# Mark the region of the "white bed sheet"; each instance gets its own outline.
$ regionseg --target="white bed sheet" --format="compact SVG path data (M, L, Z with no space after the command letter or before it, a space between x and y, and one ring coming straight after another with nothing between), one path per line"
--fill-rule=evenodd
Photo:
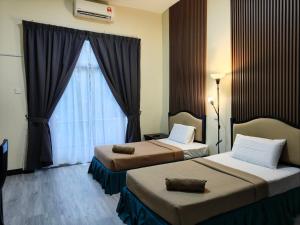
M185 160L199 157L203 157L208 155L208 145L196 142L185 144L176 142L171 140L167 138L163 139L159 139L160 142L171 145L180 149L183 150L184 154L184 158Z
M256 165L243 161L231 157L232 152L223 153L218 155L214 155L206 157L206 159L219 163L232 168L240 170L247 173L255 175L263 179L268 182L269 186L269 196L273 196L287 191L300 186L300 169L296 167L293 167L285 165L278 165L278 169L272 169Z

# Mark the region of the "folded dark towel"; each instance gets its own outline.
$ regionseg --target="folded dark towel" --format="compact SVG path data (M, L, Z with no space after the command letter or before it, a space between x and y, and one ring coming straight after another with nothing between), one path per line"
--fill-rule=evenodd
M128 154L134 154L135 150L135 148L133 147L127 146L123 146L113 145L112 151L115 153Z
M207 181L206 180L190 179L169 178L168 178L166 178L165 181L166 185L166 189L169 191L175 191L188 192L192 192L203 193L205 190L205 185Z

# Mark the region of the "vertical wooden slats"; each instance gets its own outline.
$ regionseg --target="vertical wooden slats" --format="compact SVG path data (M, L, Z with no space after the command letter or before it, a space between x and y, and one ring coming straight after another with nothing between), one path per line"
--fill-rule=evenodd
M170 112L173 113L183 110L187 110L199 116L205 115L206 71L206 38L207 4L206 0L181 0L170 8L169 15L170 61Z
M245 121L259 117L271 117L279 119L299 128L300 128L300 95L299 52L300 54L299 43L300 39L299 32L300 23L299 8L300 0L231 0L232 52L232 117L239 121Z

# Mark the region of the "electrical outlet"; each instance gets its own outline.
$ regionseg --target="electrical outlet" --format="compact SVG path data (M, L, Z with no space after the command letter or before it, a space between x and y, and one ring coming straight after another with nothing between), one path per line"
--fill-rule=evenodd
M14 91L15 94L22 94L22 90L19 88L15 88Z

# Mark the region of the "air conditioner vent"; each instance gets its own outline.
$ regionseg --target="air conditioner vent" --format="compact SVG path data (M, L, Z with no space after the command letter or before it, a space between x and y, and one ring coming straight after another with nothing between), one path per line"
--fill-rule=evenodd
M90 12L78 10L78 12L77 10L78 14L84 15L92 17L96 17L105 19L109 19L110 21L111 17L111 16L100 14Z
M112 22L113 20L114 10L112 6L107 5L99 3L83 0L74 0L74 16L78 17L82 17L86 18L102 20L108 22Z

